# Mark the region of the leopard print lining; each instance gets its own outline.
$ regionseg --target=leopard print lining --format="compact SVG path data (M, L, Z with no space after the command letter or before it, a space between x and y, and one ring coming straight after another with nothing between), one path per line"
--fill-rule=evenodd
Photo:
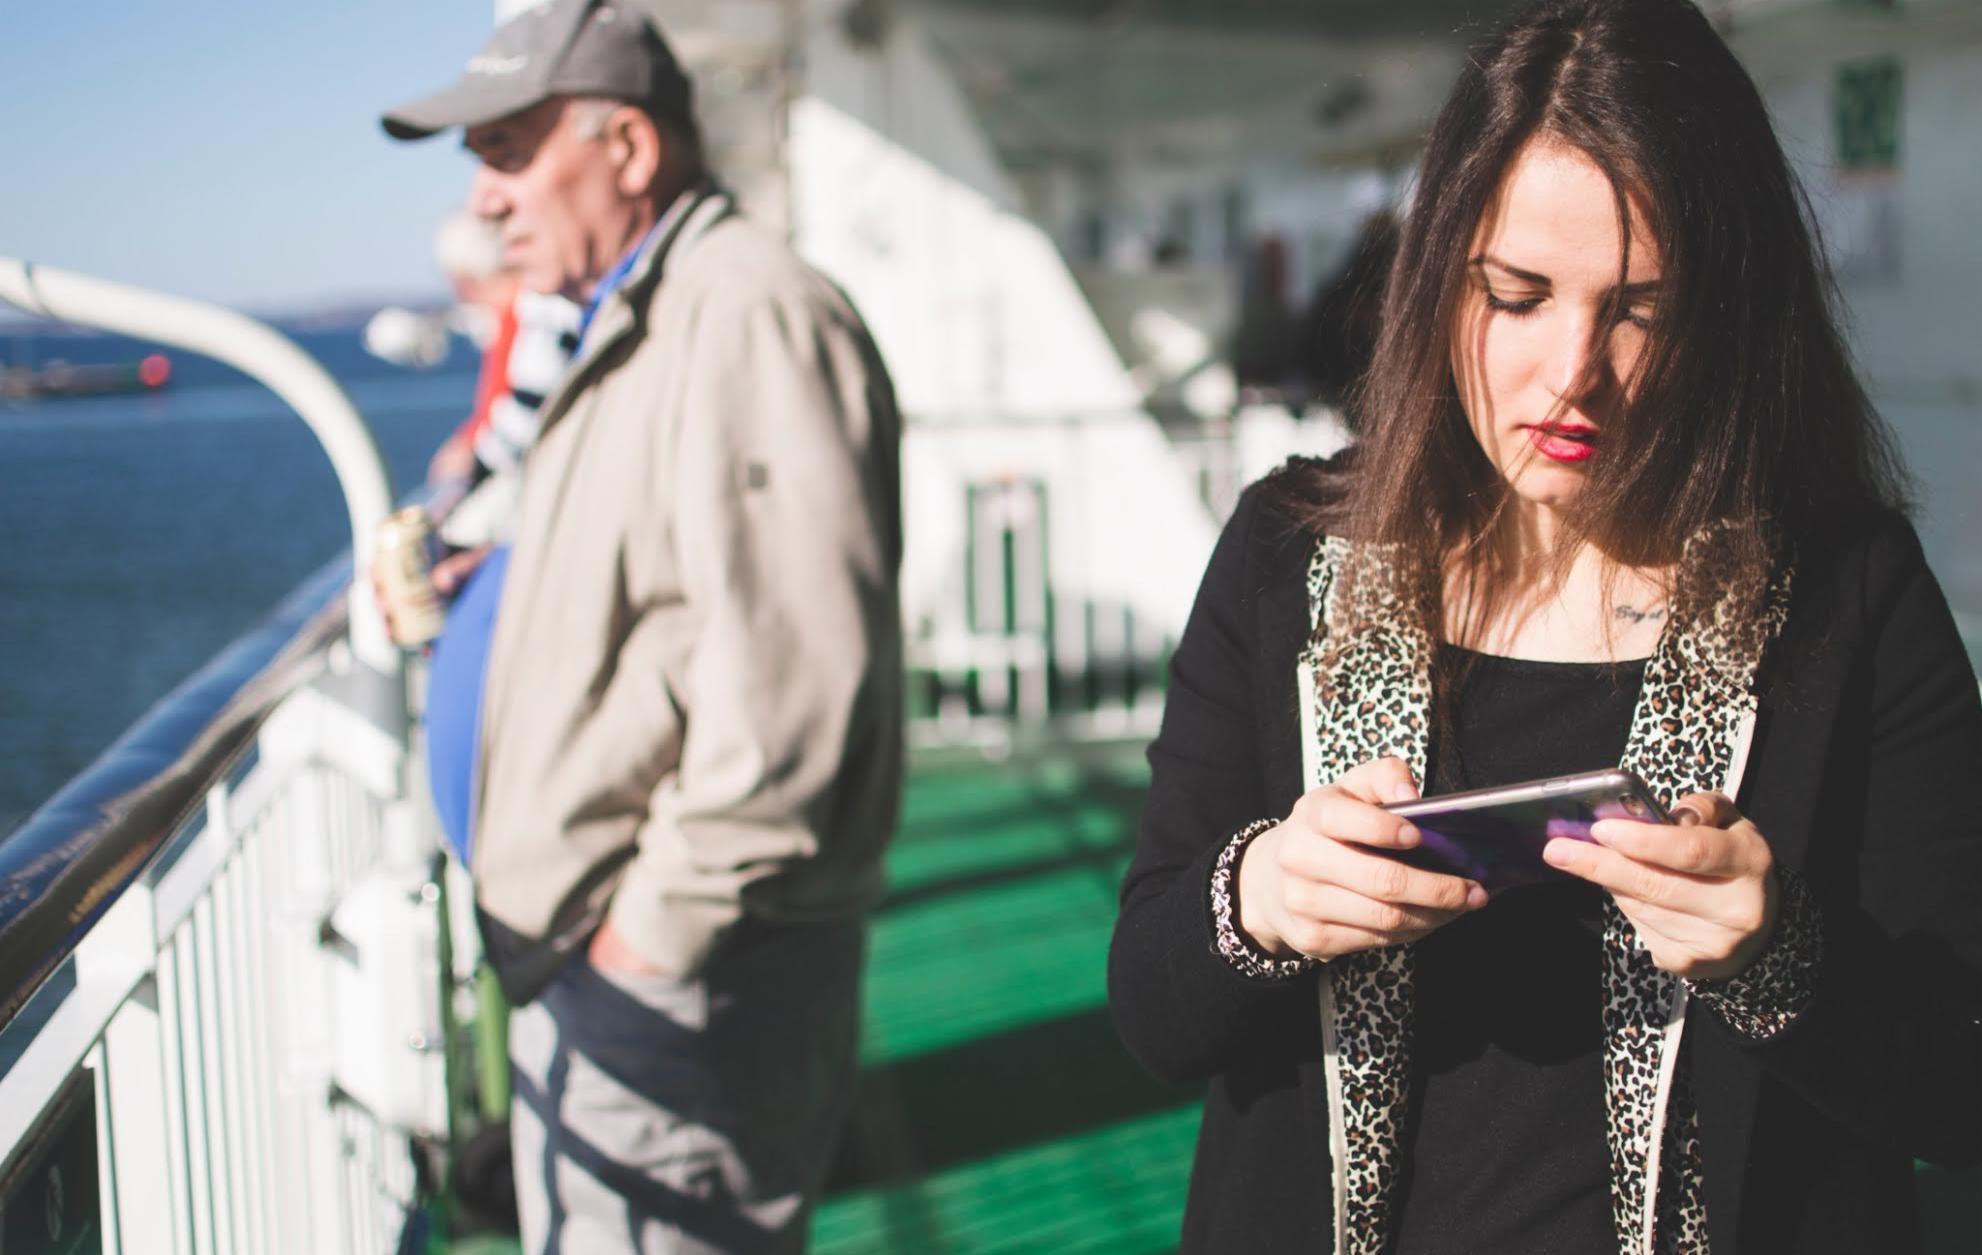
M1622 1251L1695 1252L1707 1249L1697 1113L1680 1051L1686 985L1653 965L1628 920L1607 900L1603 972L1607 1128L1614 1221ZM1307 787L1315 787L1372 758L1395 754L1423 780L1429 736L1431 642L1374 564L1376 578L1355 580L1353 609L1334 580L1352 550L1348 542L1330 536L1318 545L1306 577L1315 630L1297 663L1313 707L1312 739L1304 747ZM1410 1034L1414 1016L1413 951L1405 946L1347 956L1323 968L1322 1015L1331 1109L1337 1252L1381 1252L1388 1239L1410 1080ZM1752 718L1758 643L1736 640L1725 602L1696 627L1667 630L1648 665L1622 764L1640 774L1663 801L1729 785ZM1767 589L1767 636L1772 636L1787 609L1787 574ZM1648 1234L1646 1186L1657 1164L1656 1219ZM1707 559L1711 552L1689 547L1688 559Z
M1680 978L1654 967L1635 931L1612 901L1605 899L1604 994L1607 1141L1611 1163L1613 1216L1621 1250L1706 1251L1707 1231L1697 1111L1677 1060L1667 1061L1665 1052L1678 1049L1686 989ZM1639 774L1667 806L1688 793L1719 790L1727 783L1757 703L1751 682L1760 660L1724 627L1731 619L1725 600L1703 623L1663 634L1648 665L1621 764ZM1787 574L1766 590L1766 637L1773 637L1787 611ZM1711 565L1714 536L1696 537L1683 561L1696 567ZM1656 1223L1648 1235L1646 1190L1656 1165ZM1673 1077L1669 1091L1660 1082Z
M1290 959L1278 959L1266 954L1238 925L1238 901L1236 874L1241 855L1254 838L1275 826L1276 820L1260 819L1249 824L1234 835L1221 850L1210 879L1210 897L1216 951L1238 972L1251 979L1263 981L1285 981L1318 967L1320 960L1302 954Z
M1687 980L1688 991L1738 1035L1754 1042L1764 1042L1783 1031L1805 1010L1814 996L1817 975L1822 962L1821 913L1805 881L1792 873L1778 871L1780 899L1775 933L1750 966L1732 978Z
M1402 946L1356 953L1336 959L1324 969L1324 1061L1340 1129L1330 1131L1346 1162L1335 1163L1336 1251L1344 1255L1378 1255L1387 1244L1408 1104L1414 1012L1415 950ZM1358 580L1353 607L1339 593L1333 578L1351 551L1348 542L1330 537L1321 543L1309 568L1308 587L1317 629L1300 661L1316 679L1312 696L1318 742L1308 747L1308 787L1316 787L1375 757L1402 757L1417 780L1424 780L1429 739L1431 642L1404 611L1402 600L1382 580ZM1354 683L1332 685L1318 681L1325 675L1354 677ZM1352 619L1371 626L1349 637L1342 629Z

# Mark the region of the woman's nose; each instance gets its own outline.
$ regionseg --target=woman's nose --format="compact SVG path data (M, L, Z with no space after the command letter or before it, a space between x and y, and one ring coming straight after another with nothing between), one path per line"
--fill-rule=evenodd
M1602 393L1611 383L1608 344L1599 337L1595 320L1571 319L1564 321L1552 346L1544 373L1549 391L1564 402L1573 404Z

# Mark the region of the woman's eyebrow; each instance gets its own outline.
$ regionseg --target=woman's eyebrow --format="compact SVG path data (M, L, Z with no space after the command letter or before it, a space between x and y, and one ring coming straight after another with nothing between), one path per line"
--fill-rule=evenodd
M1471 258L1469 265L1476 270L1491 267L1502 272L1516 281L1540 287L1552 287L1552 280L1546 275L1515 266L1502 259L1486 254L1481 254ZM1656 277L1625 285L1618 290L1621 296L1628 300L1654 295L1663 287L1663 278Z
M1538 286L1553 286L1548 276L1516 267L1505 261L1487 254L1481 254L1472 258L1469 264L1474 270L1490 266L1504 272L1513 279Z

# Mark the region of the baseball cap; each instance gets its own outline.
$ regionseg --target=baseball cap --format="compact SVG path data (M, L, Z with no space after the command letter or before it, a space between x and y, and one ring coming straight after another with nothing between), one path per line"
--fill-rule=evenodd
M418 140L450 128L480 125L515 113L556 95L598 96L647 105L659 117L689 120L692 90L688 79L662 36L644 17L606 0L544 0L503 23L452 86L387 112L381 119L385 131L396 140Z

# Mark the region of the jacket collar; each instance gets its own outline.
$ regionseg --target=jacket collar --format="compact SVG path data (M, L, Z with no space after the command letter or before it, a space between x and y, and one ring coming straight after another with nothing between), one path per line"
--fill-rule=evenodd
M606 294L594 319L599 324L594 338L601 346L642 320L668 264L678 260L695 246L711 226L734 212L733 196L712 182L705 181L679 194L643 240L622 279Z
M679 194L644 238L625 272L598 303L573 362L541 408L540 434L556 423L587 384L597 363L628 337L640 333L666 268L687 256L714 226L736 212L733 197L718 185L707 181Z

